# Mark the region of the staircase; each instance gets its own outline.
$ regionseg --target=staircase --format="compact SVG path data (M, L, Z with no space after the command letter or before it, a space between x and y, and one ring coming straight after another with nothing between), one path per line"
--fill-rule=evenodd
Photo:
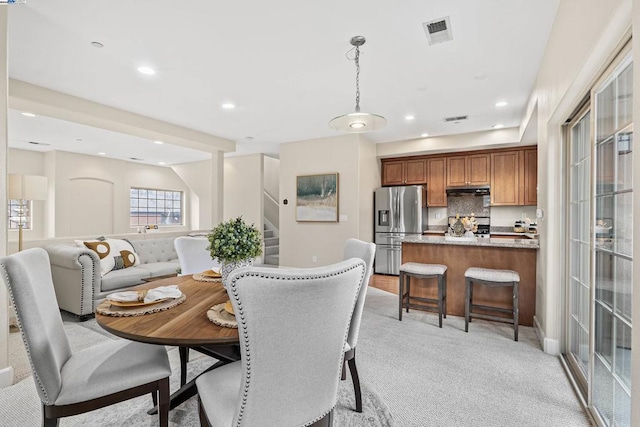
M264 239L265 248L264 257L264 264L268 265L279 266L279 237L277 237L278 230L274 228L269 224L265 221L263 233Z

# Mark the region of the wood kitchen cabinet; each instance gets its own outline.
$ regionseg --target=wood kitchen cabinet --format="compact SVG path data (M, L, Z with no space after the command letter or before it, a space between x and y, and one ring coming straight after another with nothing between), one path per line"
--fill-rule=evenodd
M521 157L522 171L521 175L523 178L522 192L521 199L524 205L528 205L537 206L537 148L530 148L522 150L523 155Z
M398 160L382 160L382 186L408 185L421 185L427 183L427 172L426 159L422 158L420 159Z
M446 184L446 158L442 157L443 158L435 158L427 159L427 207L447 207Z
M447 177L446 184L448 186L488 185L490 182L490 154L469 154L471 155L451 156L446 158L446 175Z
M492 153L491 156L491 202L492 206L508 206L537 205L537 148L527 148L525 149Z
M381 160L382 186L405 185L423 185L426 192L426 198L423 194L423 203L429 207L447 207L446 187L465 186L479 186L490 185L491 206L508 206L537 205L537 146L523 147L460 153L454 155L438 154L430 156L418 156L402 158L386 159Z
M519 166L520 158L520 153L517 149L513 151L491 153L491 187L490 194L492 206L516 206L521 204L519 199L520 193L520 170Z

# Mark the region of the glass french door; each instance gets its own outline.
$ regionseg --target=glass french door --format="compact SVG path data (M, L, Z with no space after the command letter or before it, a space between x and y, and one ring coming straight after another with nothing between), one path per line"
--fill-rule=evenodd
M567 314L567 361L586 401L588 391L588 382L590 367L590 310L591 300L590 255L591 235L590 231L591 215L591 149L590 126L591 113L588 108L580 113L575 121L570 124L569 143L569 214L568 277L568 298L569 304Z
M632 151L633 146L632 102L633 68L630 59L621 64L595 93L595 184L593 201L595 212L593 256L594 260L594 344L592 388L592 404L605 425L616 426L630 426L630 418L632 301L633 219Z
M633 209L632 161L633 139L632 105L633 99L633 67L630 54L626 54L626 58L619 61L592 91L591 101L569 125L568 140L568 196L567 300L565 324L565 360L595 420L603 426L630 426L631 352L632 313Z

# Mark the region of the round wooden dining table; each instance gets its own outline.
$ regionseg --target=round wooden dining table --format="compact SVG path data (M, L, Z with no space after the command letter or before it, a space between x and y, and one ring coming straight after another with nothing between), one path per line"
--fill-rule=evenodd
M160 286L177 285L186 297L184 302L168 310L136 316L126 317L118 317L96 313L96 320L101 327L115 335L124 338L145 343L187 347L238 344L238 333L237 329L219 326L210 321L207 316L207 311L215 305L223 303L229 299L228 295L220 282L203 282L195 280L189 275L152 281L130 289L139 290L155 288Z
M96 313L97 323L103 328L113 334L122 338L152 344L174 346L179 346L181 365L181 389L171 395L170 409L172 409L196 394L195 379L186 383L188 352L190 348L219 360L209 370L240 359L238 329L219 326L210 321L207 316L207 311L215 305L226 302L229 298L221 283L196 281L191 276L187 275L153 281L131 288L131 290L141 290L155 288L160 286L177 285L186 298L184 302L172 308L159 312L127 317L118 317Z

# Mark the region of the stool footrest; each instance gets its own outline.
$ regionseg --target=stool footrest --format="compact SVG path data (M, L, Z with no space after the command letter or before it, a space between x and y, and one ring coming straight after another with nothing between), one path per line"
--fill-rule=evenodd
M413 301L412 300L421 302L438 304L439 302L440 301L436 298L429 298L423 297L409 296L409 302ZM406 299L406 292L404 296Z
M408 304L404 303L403 308L407 308L419 310L432 312L439 313L439 310L437 306L432 306L417 304Z
M512 319L501 317L482 314L472 313L470 313L469 316L470 319L476 318L481 319L497 321L505 323L514 324L514 320Z
M476 308L479 309L496 311L506 313L513 315L513 309L509 309L483 305L471 304L470 308L472 309Z

